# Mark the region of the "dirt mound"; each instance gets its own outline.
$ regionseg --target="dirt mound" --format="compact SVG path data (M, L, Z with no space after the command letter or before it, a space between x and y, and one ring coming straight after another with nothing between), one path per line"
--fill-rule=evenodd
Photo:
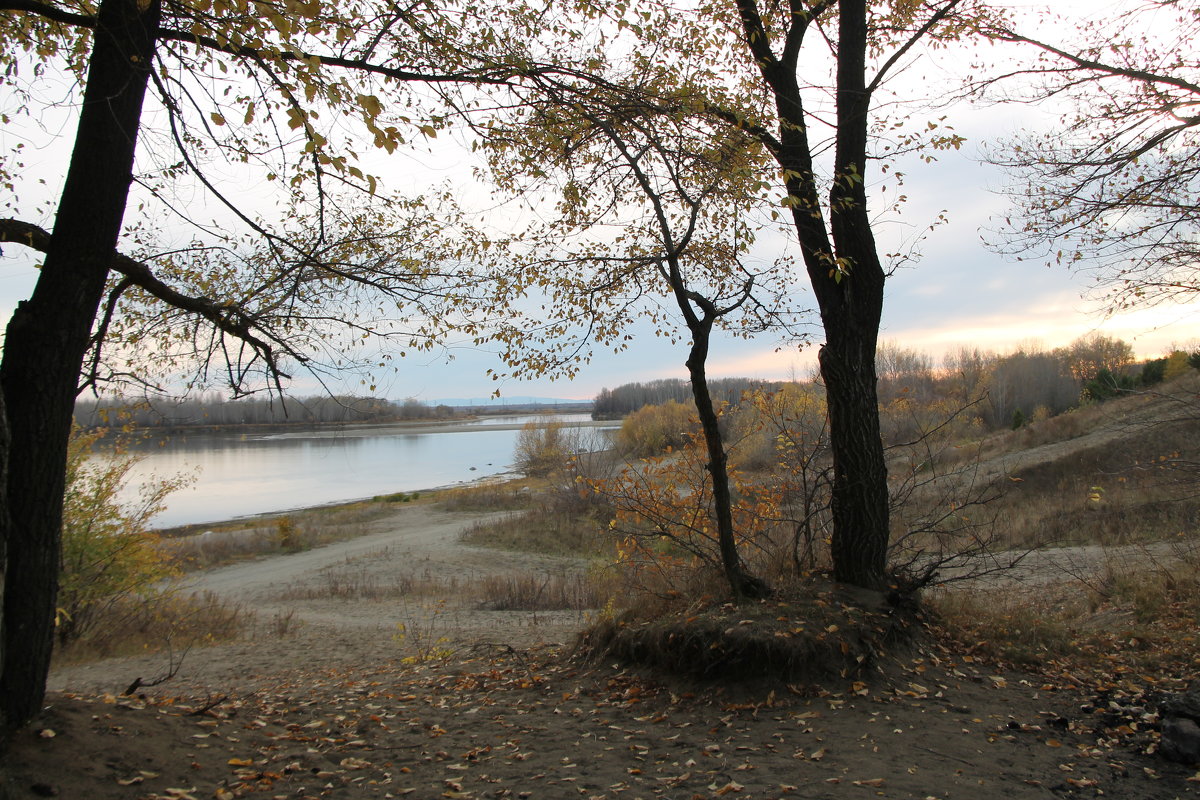
M808 684L829 679L859 678L875 665L881 652L909 641L917 626L915 608L889 602L885 594L819 583L815 581L784 596L751 603L725 604L700 610L688 609L641 620L632 615L598 621L581 636L580 652L591 659L614 659L628 666L649 668L663 674L713 681L740 681L766 678Z

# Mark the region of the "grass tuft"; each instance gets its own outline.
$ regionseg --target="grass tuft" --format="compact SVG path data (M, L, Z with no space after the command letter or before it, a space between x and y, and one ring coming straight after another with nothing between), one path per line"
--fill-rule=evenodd
M56 652L56 658L67 663L78 663L105 658L171 650L177 653L191 646L227 641L239 637L254 622L254 613L240 604L227 601L210 592L200 594L166 593L149 597L132 597L118 602L106 614L103 624Z
M493 610L538 611L598 609L604 605L607 597L602 586L590 576L579 572L539 573L526 572L484 576L477 584L481 607Z

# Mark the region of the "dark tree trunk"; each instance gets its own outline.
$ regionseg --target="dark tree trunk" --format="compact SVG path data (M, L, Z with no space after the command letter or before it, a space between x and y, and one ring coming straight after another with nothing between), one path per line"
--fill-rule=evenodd
M845 0L839 3L839 34L837 80L837 141L834 178L830 199L830 219L835 252L849 272L839 280L825 278L826 290L820 302L827 339L819 358L827 393L834 469L832 500L833 535L832 552L835 580L866 587L881 588L885 582L887 548L890 534L886 464L880 435L875 358L883 304L885 275L879 259L867 207L865 181L870 95L864 84L868 29L866 0Z
M7 491L12 526L7 545L3 607L3 660L0 678L0 724L9 731L28 722L42 706L52 646L61 545L62 505L67 446L80 372L116 247L129 191L141 112L153 57L160 10L159 0L103 0L100 6L75 145L46 258L30 300L21 303L8 324L0 375L11 435Z
M702 319L689 318L688 325L693 339L687 363L692 392L705 441L708 460L706 467L710 477L721 561L725 576L735 597L754 599L769 596L770 590L766 583L746 571L738 553L733 525L731 492L727 464L727 457L719 427L719 418L713 403L706 375L706 363L713 320L706 317Z
M4 598L4 591L7 568L6 563L7 546L11 528L9 506L7 499L7 474L11 441L3 392L0 390L0 599ZM4 655L6 651L6 642L4 626L4 616L0 612L0 670L4 662ZM5 718L0 716L0 743L9 727L3 723ZM4 713L0 706L0 715Z
M774 96L780 121L779 147L774 154L784 173L794 226L821 315L826 341L820 356L821 374L826 386L834 473L831 491L833 531L831 549L836 580L866 587L881 587L886 579L886 553L890 534L885 461L879 431L875 362L885 276L877 254L866 203L865 176L870 94L864 84L867 43L867 8L865 0L842 0L838 3L837 136L834 183L830 193L829 232L825 227L797 73L800 42L811 19L796 17L783 60L774 57L753 0L736 0L746 33L746 42Z

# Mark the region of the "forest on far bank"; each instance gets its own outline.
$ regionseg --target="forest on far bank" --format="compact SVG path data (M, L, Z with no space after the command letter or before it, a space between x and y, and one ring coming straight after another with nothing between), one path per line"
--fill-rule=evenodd
M80 428L117 427L129 425L138 428L187 428L213 426L353 423L372 423L452 419L468 415L448 405L431 406L412 398L397 403L384 398L335 395L304 397L257 397L228 399L215 392L206 392L193 397L176 398L166 397L131 400L120 398L86 398L76 401L75 422Z
M183 429L248 425L295 425L382 424L404 422L443 421L489 416L547 413L587 413L591 407L589 402L548 404L532 402L474 405L429 404L413 398L395 401L386 398L343 395L321 395L305 397L277 396L259 396L230 399L217 392L206 392L190 397L103 398L81 398L75 404L75 425L84 430L129 426L136 428Z

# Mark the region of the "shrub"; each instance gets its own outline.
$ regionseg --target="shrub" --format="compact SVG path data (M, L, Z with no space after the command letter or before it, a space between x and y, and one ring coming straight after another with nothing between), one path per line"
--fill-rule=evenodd
M1142 386L1152 386L1162 382L1164 379L1168 361L1165 357L1148 361L1143 365L1139 380Z
M651 457L681 446L688 440L690 433L697 429L694 406L671 400L663 404L644 407L626 417L617 435L616 442L621 452L631 457Z
M1164 380L1171 380L1187 373L1190 365L1190 357L1187 352L1180 350L1175 350L1170 354L1166 360L1163 376Z
M300 532L290 516L283 516L276 521L275 532L275 539L279 549L287 553L296 553L305 549L303 540Z
M562 423L554 421L532 422L525 425L518 434L514 459L514 465L517 470L529 477L544 477L563 467L573 454L574 449Z
M1135 388L1133 379L1126 375L1115 374L1107 369L1101 369L1094 378L1086 382L1083 389L1083 394L1087 399L1097 402L1103 402Z
M156 594L155 585L175 572L158 546L158 537L149 528L150 520L163 509L167 495L188 484L191 478L183 477L152 481L143 487L138 503L122 503L118 498L137 459L119 454L115 458L88 460L99 433L73 436L68 456L64 502L59 602L57 613L57 637L63 645L106 623L113 609L134 597Z

